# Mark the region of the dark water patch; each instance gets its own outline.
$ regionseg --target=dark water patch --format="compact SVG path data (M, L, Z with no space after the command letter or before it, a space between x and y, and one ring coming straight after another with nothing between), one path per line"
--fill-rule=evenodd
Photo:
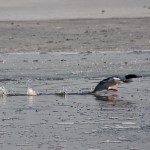
M8 78L2 78L4 79L0 79L0 82L5 82L14 81L18 81L16 79Z
M101 95L103 96L99 95L94 95L95 99L99 101L112 101L117 99L118 97L118 95L116 94L112 94L114 95L106 95L108 96Z
M146 132L150 133L150 124L148 124L141 127L145 132Z
M6 96L41 96L52 95L61 96L74 95L78 95L76 96L80 95L80 96L84 95L82 96L87 95L92 95L91 92L77 93L69 93L62 92L58 93L37 93L37 95L30 95L18 93L11 93Z
M61 80L64 80L64 78L58 77L44 77L46 78L42 77L44 78L39 77L38 79L38 77L34 79L44 81L48 80L46 81L57 80L55 81L59 80L57 81Z

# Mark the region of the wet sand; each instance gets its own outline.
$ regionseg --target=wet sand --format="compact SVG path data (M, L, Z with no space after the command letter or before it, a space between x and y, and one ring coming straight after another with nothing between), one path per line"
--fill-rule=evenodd
M105 51L109 51L111 50L116 51L145 50L150 50L150 42L149 37L150 33L149 26L150 22L150 18L133 18L127 19L124 18L120 19L84 19L62 20L40 21L0 21L0 34L3 36L0 36L0 51L3 52L13 52L11 53L18 52L64 52L71 51L82 52Z

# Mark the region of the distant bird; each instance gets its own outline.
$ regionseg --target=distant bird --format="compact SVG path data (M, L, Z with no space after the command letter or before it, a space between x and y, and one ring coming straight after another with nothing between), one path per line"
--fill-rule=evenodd
M99 91L106 90L111 90L115 92L119 91L118 90L113 88L112 87L119 84L123 83L127 83L132 82L133 77L134 78L137 78L142 77L134 74L129 74L127 75L121 76L117 76L109 77L99 82L98 84L92 92L93 93L95 93Z

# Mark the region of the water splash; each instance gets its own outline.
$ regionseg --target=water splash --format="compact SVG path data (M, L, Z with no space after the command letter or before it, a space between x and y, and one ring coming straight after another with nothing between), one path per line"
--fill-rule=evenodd
M8 92L6 88L2 86L1 88L0 86L0 97L5 96L9 95L8 94Z
M27 95L30 96L36 96L37 94L37 92L33 90L33 89L28 87L27 91Z

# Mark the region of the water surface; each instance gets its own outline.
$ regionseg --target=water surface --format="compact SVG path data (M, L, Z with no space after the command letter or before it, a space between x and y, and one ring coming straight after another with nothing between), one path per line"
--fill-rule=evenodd
M22 150L30 149L34 150L41 149L63 149L67 150L76 149L103 149L107 150L114 149L118 150L123 149L141 149L148 150L150 145L149 143L150 135L150 112L149 95L150 89L149 82L150 82L149 61L150 51L121 52L93 52L81 53L77 52L63 53L9 53L0 54L0 68L1 74L0 76L1 86L3 86L8 90L9 94L13 94L15 96L1 97L0 102L0 117L1 121L0 126L0 149L5 150L10 149L15 150L24 149ZM107 93L103 92L100 96L96 96L87 94L82 94L93 90L97 83L101 80L109 76L126 74L128 73L135 73L143 76L141 79L135 79L131 84L122 84L118 86L118 93ZM42 95L36 96L19 96L19 94L26 94L27 87L30 87ZM64 92L69 93L64 96L54 94Z

